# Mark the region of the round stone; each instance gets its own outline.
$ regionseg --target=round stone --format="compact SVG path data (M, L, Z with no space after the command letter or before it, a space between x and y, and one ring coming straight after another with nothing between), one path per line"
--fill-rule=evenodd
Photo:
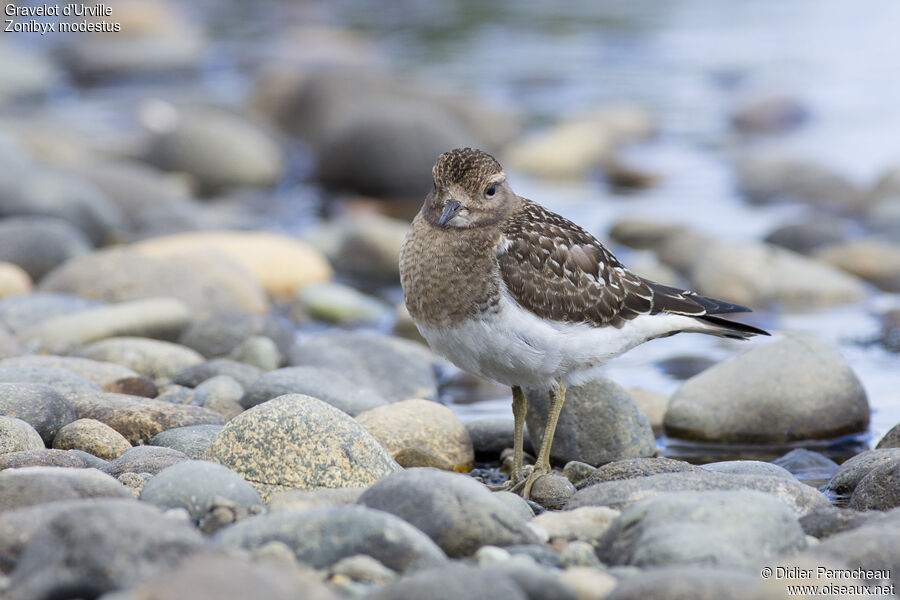
M217 463L197 460L186 460L165 468L145 483L140 495L140 500L153 504L161 508L185 508L195 521L199 521L224 500L245 508L262 504L259 494L251 485L233 471Z
M53 443L53 448L65 450L80 450L106 460L111 460L117 458L132 447L126 438L111 427L97 420L84 418L76 420L63 427L57 435Z

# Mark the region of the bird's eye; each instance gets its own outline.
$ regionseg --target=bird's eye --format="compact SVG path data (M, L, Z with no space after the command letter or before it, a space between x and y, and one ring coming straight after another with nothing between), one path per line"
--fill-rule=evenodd
M493 184L491 186L486 189L485 194L486 196L490 197L495 195L496 191L496 186L497 185Z

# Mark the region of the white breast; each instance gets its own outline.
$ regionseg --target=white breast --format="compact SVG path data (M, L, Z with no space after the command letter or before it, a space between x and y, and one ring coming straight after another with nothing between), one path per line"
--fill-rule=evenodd
M545 320L522 308L506 294L499 304L499 311L471 319L454 326L439 329L418 325L419 331L435 351L466 371L511 386L550 388L558 378L568 386L579 385L600 375L599 368L609 360L646 341L677 331L703 331L703 324L690 317L668 314L644 315L629 321L620 329Z

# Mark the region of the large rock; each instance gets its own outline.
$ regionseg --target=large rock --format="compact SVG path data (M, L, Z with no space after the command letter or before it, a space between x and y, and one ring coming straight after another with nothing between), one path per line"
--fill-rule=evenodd
M184 303L172 298L149 298L89 309L51 318L21 330L18 335L20 342L27 347L40 351L58 353L68 353L80 346L115 336L133 336L168 339L175 339L189 323L190 311Z
M567 504L565 509L573 509L585 506L608 506L619 509L624 509L639 501L670 492L693 491L720 491L753 490L770 494L791 508L796 515L801 516L821 507L830 505L829 501L820 491L799 482L782 477L720 473L702 470L694 472L666 473L625 480L618 480L599 483L580 489Z
M111 248L69 260L52 271L41 281L39 289L44 292L68 293L109 302L117 302L155 297L163 290L170 296L180 300L193 310L203 314L236 311L263 313L269 308L264 291L257 280L241 266L223 254L212 251L197 251L164 258L149 256L130 248Z
M94 360L119 364L133 370L137 373L154 379L171 377L189 367L203 362L203 356L187 347L169 342L139 337L116 337L101 340L79 349L76 355Z
M52 445L54 439L60 429L67 424L75 420L75 411L69 402L51 387L39 384L17 383L0 383L0 415L21 419L30 424L40 435L44 443L48 446Z
M241 477L229 469L217 463L195 460L188 460L177 463L162 470L145 483L140 495L140 500L153 504L161 508L185 508L194 520L199 521L213 508L222 504L222 500L247 508L261 504L261 499L257 491Z
M685 382L672 396L664 421L666 433L672 437L715 443L782 443L808 439L827 439L865 431L868 426L870 409L861 383L837 350L825 342L812 337L792 334L753 349L709 369Z
M154 507L131 500L90 505L73 506L52 518L34 533L28 541L12 575L8 598L12 600L71 596L96 597L106 592L131 586L146 578L175 568L188 556L201 550L205 545L202 536L189 524L166 518Z
M439 547L423 533L405 521L385 512L358 506L338 506L304 511L288 511L248 518L218 533L213 540L216 545L232 548L255 549L275 541L285 544L292 550L299 561L317 569L327 568L343 558L361 554L371 556L389 568L400 571L440 565L446 562L446 557Z
M810 548L803 554L812 558L814 562L820 564L824 560L836 560L851 568L860 568L868 570L879 570L896 586L900 585L900 528L896 511L892 511L879 518L857 528L837 533Z
M435 367L440 360L421 344L392 337L363 333L339 332L318 335L301 340L290 350L290 363L296 366L313 366L339 372L357 385L374 389L390 402L417 398L432 399L437 398L437 383L435 375Z
M133 445L147 443L157 434L168 429L193 425L209 424L220 425L225 424L225 418L217 413L202 407L175 404L159 400L121 394L103 393L81 394L70 399L79 418L89 418L103 422L122 434Z
M900 462L900 448L884 448L864 452L852 457L844 462L834 473L828 483L828 490L837 495L848 495L853 493L860 481L867 477L873 470L886 464Z
M93 469L75 469L63 467L43 467L39 466L7 470L0 472L0 511L46 503L72 499L109 497L120 498L133 498L131 492L117 481L108 475Z
M470 472L475 465L474 450L468 432L463 424L448 407L433 401L413 399L371 409L356 416L357 421L383 445L395 460L405 467L416 466L440 466L460 472ZM413 453L434 464L424 464L409 459Z
M25 451L40 450L45 447L44 443L40 435L33 427L23 420L14 417L0 416L0 454Z
M857 485L850 500L850 506L857 510L888 510L900 506L900 459L876 467L865 476Z
M155 238L133 246L135 250L152 257L166 258L200 250L212 250L225 255L255 276L266 292L273 296L285 299L290 298L307 286L329 281L332 276L331 268L324 256L305 243L289 237L266 232L206 231L186 233Z
M659 495L632 505L613 523L597 546L601 560L608 564L647 567L677 565L716 565L730 567L751 567L774 560L783 555L804 549L806 545L805 535L793 512L785 505L769 495L754 491L678 492Z
M185 173L193 178L203 193L213 193L234 187L270 187L280 179L285 169L285 161L281 148L268 132L253 122L237 114L205 108L177 110L166 129L153 136L147 154L148 161L163 169Z
M897 424L888 431L876 445L876 449L891 448L900 448L900 424Z
M53 442L53 448L65 450L80 450L106 460L111 460L117 458L132 447L128 440L118 432L102 422L92 419L77 419L60 429Z
M609 380L597 379L580 386L568 388L551 450L551 459L564 463L574 460L585 462L595 466L618 460L644 456L652 456L656 453L655 438L647 418L624 389ZM535 441L543 439L544 432L549 406L549 397L546 390L526 390L529 406L525 417L530 438Z
M59 219L47 217L19 217L0 220L0 260L15 264L23 268L33 281L37 281L58 265L73 257L90 252L92 246L86 235L72 225Z
M250 408L276 397L290 393L305 394L321 400L353 416L388 403L375 389L361 386L358 382L352 381L336 371L312 367L288 367L265 373L249 386L241 400L241 407Z
M207 457L229 467L255 486L266 501L274 492L288 489L330 487L368 486L400 468L375 439L347 414L315 398L290 393L243 412L227 424L209 447Z
M414 468L395 474L371 486L359 499L360 504L394 514L424 531L451 557L469 556L483 545L509 546L516 544L536 543L537 538L524 521L493 496L483 485L466 476L429 469Z
M890 292L900 292L900 244L874 240L861 240L828 246L816 253L816 257L853 275L869 282L881 289Z

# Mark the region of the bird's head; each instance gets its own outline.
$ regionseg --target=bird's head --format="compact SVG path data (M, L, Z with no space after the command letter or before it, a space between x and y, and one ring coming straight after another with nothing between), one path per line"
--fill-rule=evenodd
M433 225L444 228L470 228L486 226L500 221L509 214L518 199L506 182L506 176L501 166L495 158L480 150L469 148L451 150L439 156L433 168L434 187L426 198L423 212L426 219Z

